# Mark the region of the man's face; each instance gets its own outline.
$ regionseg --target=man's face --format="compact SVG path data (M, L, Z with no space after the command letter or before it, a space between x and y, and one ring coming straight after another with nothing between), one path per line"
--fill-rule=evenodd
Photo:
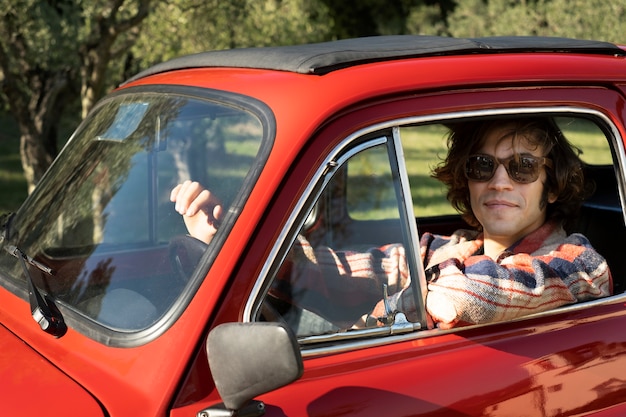
M513 181L509 176L504 165L499 164L494 175L490 180L482 182L468 179L471 207L475 216L483 227L485 240L494 240L504 247L508 247L523 237L537 229L545 222L546 214L546 208L541 202L546 176L545 167L540 168L538 181L524 184ZM528 154L538 157L544 157L544 148L532 146L523 139L518 138L514 144L511 136L501 139L511 127L503 124L488 131L483 144L476 153L491 155L502 160L510 157L514 154ZM553 195L548 195L548 202L553 203L556 199Z

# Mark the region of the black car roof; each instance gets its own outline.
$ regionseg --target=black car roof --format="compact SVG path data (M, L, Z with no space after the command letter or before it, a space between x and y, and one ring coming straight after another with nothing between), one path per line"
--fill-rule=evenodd
M624 55L625 51L611 43L597 41L550 37L505 37L459 38L413 35L367 37L300 45L234 49L204 52L180 57L153 66L131 78L129 82L151 75L172 70L208 67L230 67L280 70L306 74L324 74L339 69L366 63L415 57L488 53L517 52L549 52Z

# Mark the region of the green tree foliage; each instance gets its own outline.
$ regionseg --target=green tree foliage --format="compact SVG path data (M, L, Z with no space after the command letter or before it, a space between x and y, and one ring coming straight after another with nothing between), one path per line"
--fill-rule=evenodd
M56 155L59 124L68 108L74 110L77 120L89 111L97 100L126 78L153 64L176 56L208 50L317 42L348 37L407 33L467 37L498 35L537 35L595 39L625 43L626 0L416 0L78 0L0 0L0 98L19 126L21 160L30 191Z
M319 0L327 7L331 25L331 34L333 39L381 35L394 35L412 33L438 32L443 34L448 14L453 10L456 4L454 0L347 0L340 1L331 0Z
M119 56L129 48L136 38L138 25L149 13L150 0L0 0L0 68L2 75L0 82L2 97L19 127L20 135L20 155L29 190L32 190L57 153L57 134L61 117L67 105L80 97L84 115L106 89L105 82L110 61Z
M1 92L20 128L21 138L20 150L23 168L28 181L34 182L49 165L56 150L57 127L54 123L61 114L64 100L72 94L70 79L77 63L75 56L67 53L73 45L68 39L79 36L70 22L78 18L67 10L64 4L51 4L25 0L15 1L2 0L0 26L0 65L2 69ZM66 21L58 17L65 15Z
M552 36L600 40L614 42L624 42L626 25L626 0L613 1L597 0L537 0L533 1L493 0L465 0L460 2L449 18L449 31L452 36L467 37L508 35L533 36Z
M135 72L150 65L176 56L210 50L230 49L237 47L247 47L281 45L316 42L329 39L329 18L327 10L316 1L306 0L178 0L160 3L154 13L150 16L141 32L140 39L132 50Z
M455 10L456 2L452 0L443 0L441 1L425 1L410 8L409 14L406 20L406 33L415 34L445 36L449 36L448 23L448 19L451 13Z
M81 61L80 70L82 117L86 116L93 106L110 88L106 81L121 77L119 63L136 41L139 34L140 25L148 16L152 9L153 0L84 0L79 3L82 19L79 28L82 35L78 40L78 50ZM112 70L118 70L113 72L114 76L108 73Z

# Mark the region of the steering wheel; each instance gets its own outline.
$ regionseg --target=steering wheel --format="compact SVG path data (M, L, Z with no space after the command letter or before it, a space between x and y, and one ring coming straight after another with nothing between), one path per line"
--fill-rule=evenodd
M295 333L301 335L322 334L328 332L336 332L340 328L321 316L306 309L292 305L290 307L291 314L283 315L277 309L274 302L274 297L268 296L263 301L260 308L260 314L267 321L281 322L294 330ZM170 240L169 247L169 256L172 267L180 281L187 283L202 256L209 245L189 235L177 235Z
M169 241L169 258L172 268L175 272L178 279L185 283L189 280L200 259L205 252L208 246L206 243L189 235L176 235Z

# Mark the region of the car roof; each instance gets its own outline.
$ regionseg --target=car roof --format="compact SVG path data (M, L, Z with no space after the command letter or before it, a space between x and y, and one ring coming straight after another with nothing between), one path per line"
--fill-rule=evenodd
M276 70L305 74L321 75L340 69L368 63L418 57L500 53L509 52L529 53L538 52L596 54L605 55L625 55L626 51L611 43L598 41L551 37L518 36L471 38L460 38L414 35L397 35L368 37L299 45L234 49L204 52L180 57L153 66L139 73L126 82L131 82L154 74L183 69L214 67L225 67Z

